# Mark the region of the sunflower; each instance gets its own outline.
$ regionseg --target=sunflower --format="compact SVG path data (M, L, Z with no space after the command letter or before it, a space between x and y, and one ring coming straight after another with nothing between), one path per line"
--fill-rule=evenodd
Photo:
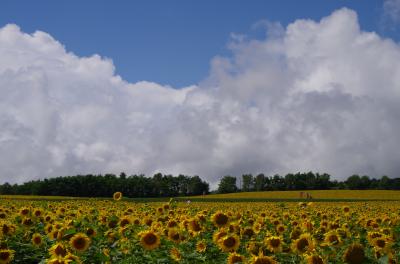
M33 225L33 222L31 218L27 217L28 218L24 218L22 222L22 223L25 227L29 227Z
M380 232L372 231L374 232L369 232L367 233L367 237L368 241L372 244L373 240L377 238L380 238L384 236L384 234Z
M301 235L300 236L300 237L292 242L292 247L293 251L298 253L302 254L308 251L312 251L313 247L314 249L314 244L310 234L306 233Z
M197 242L196 247L196 251L200 253L204 253L206 251L207 247L207 245L205 241L203 240L201 240Z
M325 240L324 238L325 244L325 245L332 246L337 246L341 245L341 239L339 235L336 231L332 230L325 234Z
M43 243L43 239L41 235L42 234L37 233L33 234L33 235L31 240L33 245L37 246L41 246Z
M245 237L250 238L254 236L255 236L255 231L252 229L254 228L248 227L245 228L240 231L242 232L240 232L242 237Z
M257 255L261 249L261 245L258 243L254 241L250 241L247 245L246 248L247 252L248 252L253 255Z
M119 222L120 227L125 227L127 225L131 224L131 220L130 217L124 216L126 217L122 217Z
M219 211L212 216L212 222L213 222L215 226L219 227L219 228L227 226L229 223L229 219L228 215L225 214Z
M122 193L120 192L115 192L113 195L113 199L117 201L121 200L122 196Z
M59 230L55 229L53 230L46 235L48 236L50 240L54 240L58 238L59 236Z
M272 237L268 237L265 239L265 243L269 251L273 252L274 253L282 252L282 246L283 242L281 238L282 237L276 236L270 236Z
M343 261L346 263L353 264L362 264L366 260L365 255L364 247L356 242L348 247L344 253L343 257Z
M44 221L47 222L51 222L52 220L52 216L51 215L47 215L44 217Z
M20 210L20 215L25 217L26 216L30 213L30 209L25 207Z
M377 238L372 241L372 244L375 250L375 251L382 252L388 252L391 246L391 242L389 238L387 237L379 237L381 238Z
M68 264L72 261L63 257L54 257L52 258L45 263L52 264Z
M97 235L95 234L97 234L95 229L91 227L88 227L86 230L86 235L90 237L93 237Z
M14 256L14 252L13 250L5 249L1 249L0 252L0 264L4 264L9 263L11 262Z
M81 264L82 262L79 257L70 253L68 253L65 257L65 259L70 261L74 263Z
M305 221L304 223L303 221L303 230L305 230L305 232L312 232L312 231L314 227L313 223L309 221Z
M55 258L67 256L65 255L68 253L67 250L64 245L60 243L57 243L53 245L49 250L50 255Z
M139 233L140 239L141 237L140 242L143 247L148 250L152 250L156 248L160 245L160 239L158 235L158 234L151 230L147 230L149 231L143 231Z
M230 252L235 251L239 248L240 241L238 236L235 234L229 234L231 235L226 235L226 236L220 239L218 244L222 251L226 252Z
M10 235L14 233L16 229L15 225L14 225L7 223L2 223L0 226L0 231L1 235Z
M172 219L167 222L167 227L169 228L178 227L178 222L176 220Z
M292 240L295 240L299 238L302 233L302 230L299 228L294 228L291 233L290 236Z
M263 253L261 253L257 256L253 256L250 261L249 263L252 264L277 264L278 262L273 259L274 258L268 256L264 256Z
M179 249L178 249L174 247L170 250L170 256L174 261L179 262L180 262L182 258L182 254L180 253Z
M233 252L231 253L230 253L227 260L227 264L244 263L245 261L245 257L237 253Z
M336 230L338 234L342 240L349 238L351 235L349 231L347 229L343 228L340 228Z
M91 241L89 237L86 234L82 233L76 233L70 240L70 244L72 248L79 252L83 252L87 250L89 246Z
M283 224L279 224L276 228L277 233L281 234L285 232L286 228Z
M222 229L218 231L213 234L213 241L216 245L218 243L221 238L227 235L227 232L223 229Z
M44 229L47 234L51 233L53 229L53 225L49 224L47 224Z
M197 219L192 219L190 220L189 221L188 226L189 230L194 232L198 232L202 231L202 227Z
M318 255L313 254L315 255L310 255L306 257L307 264L323 264L325 263L323 259Z
M170 228L172 229L168 229L167 232L168 239L176 243L180 243L181 241L181 236L179 230L175 228Z

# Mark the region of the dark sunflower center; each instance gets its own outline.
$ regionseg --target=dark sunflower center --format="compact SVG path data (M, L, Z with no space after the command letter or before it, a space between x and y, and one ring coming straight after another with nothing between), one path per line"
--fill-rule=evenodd
M338 241L338 237L336 235L332 235L328 237L329 242L332 243L337 243Z
M268 258L264 257L263 258L259 258L253 263L256 264L270 264L274 263Z
M194 221L193 220L191 224L193 231L200 231L201 229L200 224L199 226L198 222Z
M63 247L59 246L58 245L55 249L55 251L54 251L57 256L64 256L66 255L66 251Z
M308 240L304 238L303 238L299 240L296 245L298 250L302 251L306 250L305 249L309 244Z
M371 238L374 238L372 239L376 238L381 237L381 234L379 233L373 233L371 236Z
M270 245L275 248L279 247L281 243L280 239L274 238L270 240Z
M312 259L312 264L323 264L323 260L318 256L313 256Z
M232 263L242 262L242 258L239 256L233 256L232 259Z
M129 224L129 220L125 219L123 219L120 224L121 227L123 227L128 224Z
M10 256L10 253L6 251L7 252L0 252L0 259L3 260L8 260Z
M381 248L385 247L386 243L384 240L380 239L379 238L376 242L377 246Z
M7 234L9 232L10 228L6 225L4 224L2 228L2 232L5 234Z
M226 248L231 248L235 246L236 242L236 239L233 237L229 237L225 239L223 243L224 243L224 246L228 247Z
M176 241L180 239L180 237L178 233L174 234L174 236L173 234L172 239Z
M174 221L168 223L168 227L176 227L177 225L178 224Z
M245 229L245 230L243 234L250 237L254 235L254 231L250 228L249 228Z
M94 235L94 230L92 229L88 229L86 233L86 234L90 236L93 235Z
M364 263L365 254L363 248L359 246L353 246L349 248L349 250L345 253L345 257L344 258L347 263L355 264L359 264Z
M74 247L79 250L84 248L86 244L86 242L84 238L80 238L80 237L76 239L73 242Z
M227 216L223 214L218 214L220 215L217 215L216 219L216 223L219 225L224 225L228 222L228 218Z
M144 241L147 245L151 245L156 243L157 239L157 237L153 234L148 234L144 237Z

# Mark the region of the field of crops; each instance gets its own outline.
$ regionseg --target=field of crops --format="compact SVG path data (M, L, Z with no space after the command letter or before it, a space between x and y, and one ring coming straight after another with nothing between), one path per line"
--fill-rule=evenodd
M0 220L1 224L0 263L191 263L367 263L397 263L400 259L400 201L348 202L333 203L325 202L286 202L198 203L192 202L136 203L125 201L117 194L114 200L68 200L64 201L36 200L0 199Z
M392 190L309 190L305 191L275 191L253 192L243 192L223 194L215 194L203 196L197 196L200 197L214 199L220 198L223 199L297 199L301 198L301 193L303 193L303 198L305 198L307 193L312 196L313 199L357 199L380 200L400 200L400 191Z

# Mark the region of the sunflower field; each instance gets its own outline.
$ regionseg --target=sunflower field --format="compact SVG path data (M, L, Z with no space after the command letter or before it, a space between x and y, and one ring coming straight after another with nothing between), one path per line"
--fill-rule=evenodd
M113 200L98 200L94 199L61 201L0 199L0 263L52 263L233 263L400 263L400 201L355 202L259 202L221 203L197 202L188 203L172 201L161 203L135 203L122 199L122 193L116 193Z

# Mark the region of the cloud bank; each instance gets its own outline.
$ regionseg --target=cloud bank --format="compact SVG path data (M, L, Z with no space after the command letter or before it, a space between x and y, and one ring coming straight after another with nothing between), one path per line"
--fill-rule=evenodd
M201 176L215 186L220 175L264 172L269 174L312 170L329 173L338 180L355 173L377 176L385 174L394 177L399 176L400 86L400 46L391 40L382 38L374 33L360 30L356 13L348 9L340 9L320 21L298 20L284 28L277 25L269 27L265 39L234 38L229 46L232 52L232 57L215 57L211 63L210 74L202 83L181 89L177 89L151 82L128 83L116 75L112 61L99 56L79 57L70 52L48 34L40 31L30 34L23 33L16 25L7 25L0 30L0 181L18 182L47 177L88 173L122 172L152 174L159 171L174 174L182 173Z

